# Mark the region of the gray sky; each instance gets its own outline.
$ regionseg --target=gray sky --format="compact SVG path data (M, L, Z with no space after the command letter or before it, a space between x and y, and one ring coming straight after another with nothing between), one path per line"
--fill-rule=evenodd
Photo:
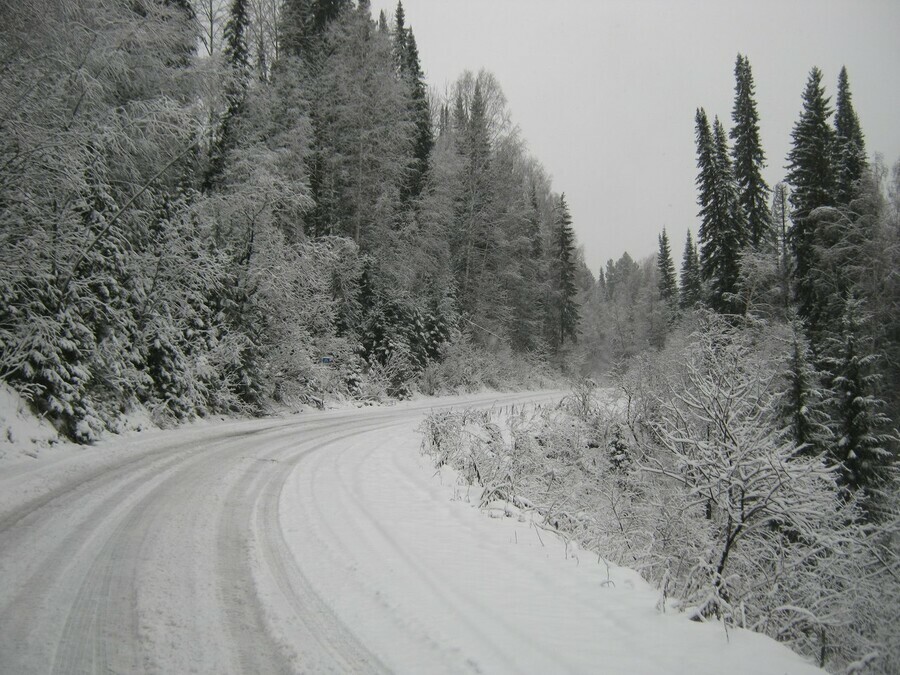
M698 105L730 127L734 87L733 68L738 51L749 57L754 77L770 186L783 178L791 130L801 110L801 95L811 66L822 68L829 95L834 96L839 68L846 64L855 106L867 138L868 152L880 152L891 166L900 156L900 4L897 0L709 1L641 0L403 0L408 24L413 26L428 83L441 91L465 69L493 71L503 88L513 117L530 149L552 176L555 191L565 191L585 258L593 273L609 258L617 258L626 250L637 260L656 251L658 231L667 227L678 267L687 227L696 232L694 113ZM372 0L373 16L385 8L392 19L397 0Z

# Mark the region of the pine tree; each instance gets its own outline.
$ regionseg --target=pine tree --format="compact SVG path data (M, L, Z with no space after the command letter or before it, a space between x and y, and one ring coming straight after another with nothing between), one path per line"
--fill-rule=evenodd
M818 238L817 223L810 215L816 208L834 203L836 185L833 161L834 153L834 132L828 122L832 112L821 84L822 72L815 67L811 70L803 95L803 111L792 132L793 145L788 155L788 174L786 180L791 188L790 201L793 207L792 217L793 225L790 236L795 259L796 294L800 316L806 320L812 333L816 332L816 316L823 299L818 296L811 274L814 264L814 248Z
M701 272L703 279L710 282L710 305L718 312L737 314L743 312L737 297L740 251L746 243L745 227L738 200L725 131L717 117L711 132L704 110L698 109L696 116L696 132L698 163L697 183L699 190L698 202L701 208L700 245Z
M659 247L657 258L658 282L658 288L660 296L667 305L674 310L677 306L678 300L678 289L675 269L671 254L668 237L665 228L658 237Z
M681 281L679 299L681 309L688 309L700 302L702 295L702 283L699 258L697 249L693 242L690 229L687 233L681 268Z
M839 75L834 124L836 145L836 203L847 206L856 195L859 183L868 165L864 137L857 115L853 107L846 68L842 67Z
M324 35L326 48L318 62L316 75L307 90L311 101L315 146L310 163L310 182L316 203L314 211L306 217L307 232L315 236L335 234L352 237L365 253L389 244L385 232L397 225L401 190L409 169L413 128L406 111L407 98L393 66L391 40L378 31L365 7L360 5L355 11L343 13Z
M278 29L279 39L279 54L295 58L301 58L307 55L308 50L311 45L310 36L314 0L284 0L281 10Z
M550 274L553 297L553 305L551 309L554 319L551 329L551 343L557 353L562 349L567 338L577 342L579 318L579 311L575 298L577 292L576 279L576 260L575 237L572 227L572 221L564 193L557 200L553 230L553 244Z
M698 236L699 248L704 248L711 239L713 224L716 177L715 156L715 148L711 128L704 108L698 108L695 115L695 139L696 145L698 174L695 182L698 189L698 195L697 199L700 210L699 214L701 221Z
M754 97L754 85L749 59L739 54L735 68L735 99L732 114L734 125L730 132L733 142L734 171L740 205L744 215L750 245L756 249L769 248L774 244L768 201L769 188L762 176L762 171L765 166L765 157L759 134L759 118Z
M535 351L542 346L543 329L546 309L546 265L543 254L542 219L536 183L533 182L530 188L521 223L521 231L515 236L509 262L511 266L515 265L519 268L511 270L520 282L520 286L510 300L513 311L511 334L512 347L520 351ZM514 276L508 272L507 278Z

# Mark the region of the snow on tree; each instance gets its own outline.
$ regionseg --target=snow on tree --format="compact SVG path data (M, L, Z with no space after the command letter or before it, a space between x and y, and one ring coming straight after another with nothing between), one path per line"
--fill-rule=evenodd
M847 299L839 328L831 332L824 344L824 362L829 371L831 390L832 426L834 437L831 456L841 467L845 484L854 490L874 491L886 481L893 456L889 449L891 442L897 440L886 432L891 421L882 413L884 402L875 395L881 375L874 369L879 355L873 351L871 338L866 335L863 324L867 319L858 299Z
M641 452L640 469L659 480L645 484L639 519L650 531L633 539L636 547L648 536L651 549L648 562L655 577L662 579L665 595L696 618L717 617L728 623L754 628L792 643L798 650L817 657L821 666L847 646L843 641L851 629L860 588L851 579L872 560L866 550L866 530L860 526L858 502L841 498L838 469L827 462L824 455L807 452L781 431L778 414L781 397L777 361L770 358L775 343L764 324L737 326L706 313L676 363L663 370L657 384L648 386L645 423L651 429ZM673 353L662 357L672 364ZM859 641L848 652L860 649Z
M434 144L431 113L424 76L419 59L418 49L412 27L405 28L402 4L398 2L396 14L396 26L393 38L394 42L394 52L399 74L408 91L408 105L410 116L416 126L413 145L413 161L407 184L403 188L402 198L406 200L418 198L424 188L429 166L430 155Z
M785 428L785 432L792 441L807 454L820 455L827 449L832 437L829 425L831 421L827 414L826 401L830 396L830 392L822 386L823 374L816 370L812 354L807 340L798 321L793 321L791 327L788 342L788 347L782 374L784 380L783 391L777 402L778 416Z

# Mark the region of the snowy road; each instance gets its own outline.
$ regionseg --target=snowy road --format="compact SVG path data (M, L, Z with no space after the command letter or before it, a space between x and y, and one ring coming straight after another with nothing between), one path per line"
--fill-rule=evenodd
M434 402L417 402L389 408L342 411L157 432L69 453L48 451L39 460L8 462L0 467L0 673L146 673L442 672L783 673L820 672L764 637L658 614L655 594L630 570L608 567L589 554L574 555L556 538L512 517L493 519L467 504L459 487L439 477L419 453L416 426ZM521 396L469 397L469 403L521 400Z

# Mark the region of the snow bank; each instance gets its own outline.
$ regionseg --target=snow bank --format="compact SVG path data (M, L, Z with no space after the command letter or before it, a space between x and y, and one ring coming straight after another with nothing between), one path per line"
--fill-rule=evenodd
M22 454L36 456L40 449L58 441L59 437L54 427L48 422L36 416L29 407L27 402L15 391L5 383L0 383L0 458L12 454Z

